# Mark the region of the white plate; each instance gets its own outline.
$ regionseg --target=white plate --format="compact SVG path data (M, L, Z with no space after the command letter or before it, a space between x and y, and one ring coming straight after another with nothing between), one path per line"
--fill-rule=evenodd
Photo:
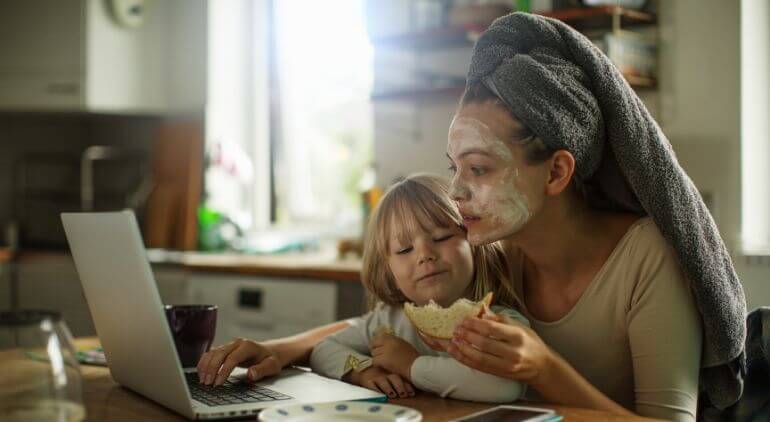
M347 401L341 402L300 404L278 407L271 407L260 412L258 421L269 422L329 421L366 421L377 422L382 421L417 422L422 420L422 414L417 410L407 407L389 404L358 401Z

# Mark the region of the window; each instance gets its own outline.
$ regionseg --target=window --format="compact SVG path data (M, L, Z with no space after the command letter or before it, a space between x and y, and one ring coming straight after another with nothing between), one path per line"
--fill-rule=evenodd
M339 231L358 232L361 226L359 184L371 165L373 144L371 107L369 101L372 82L372 51L365 29L363 0L339 0L330 3L298 0L262 1L240 0L218 0L209 3L207 140L210 163L206 173L206 203L229 217L247 230L261 230L273 225L333 228Z
M741 132L742 200L742 247L744 253L762 255L770 253L770 175L770 86L767 78L770 73L770 4L765 0L744 0L741 4Z
M279 111L277 148L275 158L276 219L278 223L321 225L360 226L360 202L359 183L372 162L372 113L369 99L372 83L372 51L365 28L363 0L338 0L334 2L321 2L301 0L274 1L275 33Z

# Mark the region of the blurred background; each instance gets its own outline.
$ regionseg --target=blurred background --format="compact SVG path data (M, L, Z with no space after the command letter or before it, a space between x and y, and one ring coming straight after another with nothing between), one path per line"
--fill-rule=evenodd
M362 312L364 303L360 277L360 244L365 218L386 186L411 172L426 171L448 175L445 153L446 133L462 89L474 40L495 18L517 9L559 18L587 35L613 60L668 135L679 160L701 192L723 235L746 291L749 308L770 304L770 155L768 136L770 113L770 4L763 0L724 1L720 0L369 0L3 0L0 9L0 308L41 308L61 311L75 335L95 334L60 223L59 212L133 209L138 216L163 302L219 304L217 344L237 335L259 339L285 335Z

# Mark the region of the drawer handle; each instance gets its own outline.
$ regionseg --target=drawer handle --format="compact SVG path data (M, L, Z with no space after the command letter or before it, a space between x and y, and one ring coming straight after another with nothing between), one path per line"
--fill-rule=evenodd
M263 291L260 289L251 289L241 288L238 292L238 303L239 307L243 309L254 310L258 310L262 309L263 303Z

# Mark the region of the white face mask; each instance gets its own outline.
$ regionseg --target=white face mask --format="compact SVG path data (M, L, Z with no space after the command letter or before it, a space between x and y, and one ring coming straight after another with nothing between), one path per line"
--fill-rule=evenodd
M465 117L456 117L450 126L447 153L457 168L450 187L450 195L457 200L465 221L468 233L468 240L475 245L490 243L507 237L517 232L529 219L531 215L528 205L528 199L519 189L516 182L519 176L519 170L514 159L514 152L511 146L496 136L487 125L476 119Z

